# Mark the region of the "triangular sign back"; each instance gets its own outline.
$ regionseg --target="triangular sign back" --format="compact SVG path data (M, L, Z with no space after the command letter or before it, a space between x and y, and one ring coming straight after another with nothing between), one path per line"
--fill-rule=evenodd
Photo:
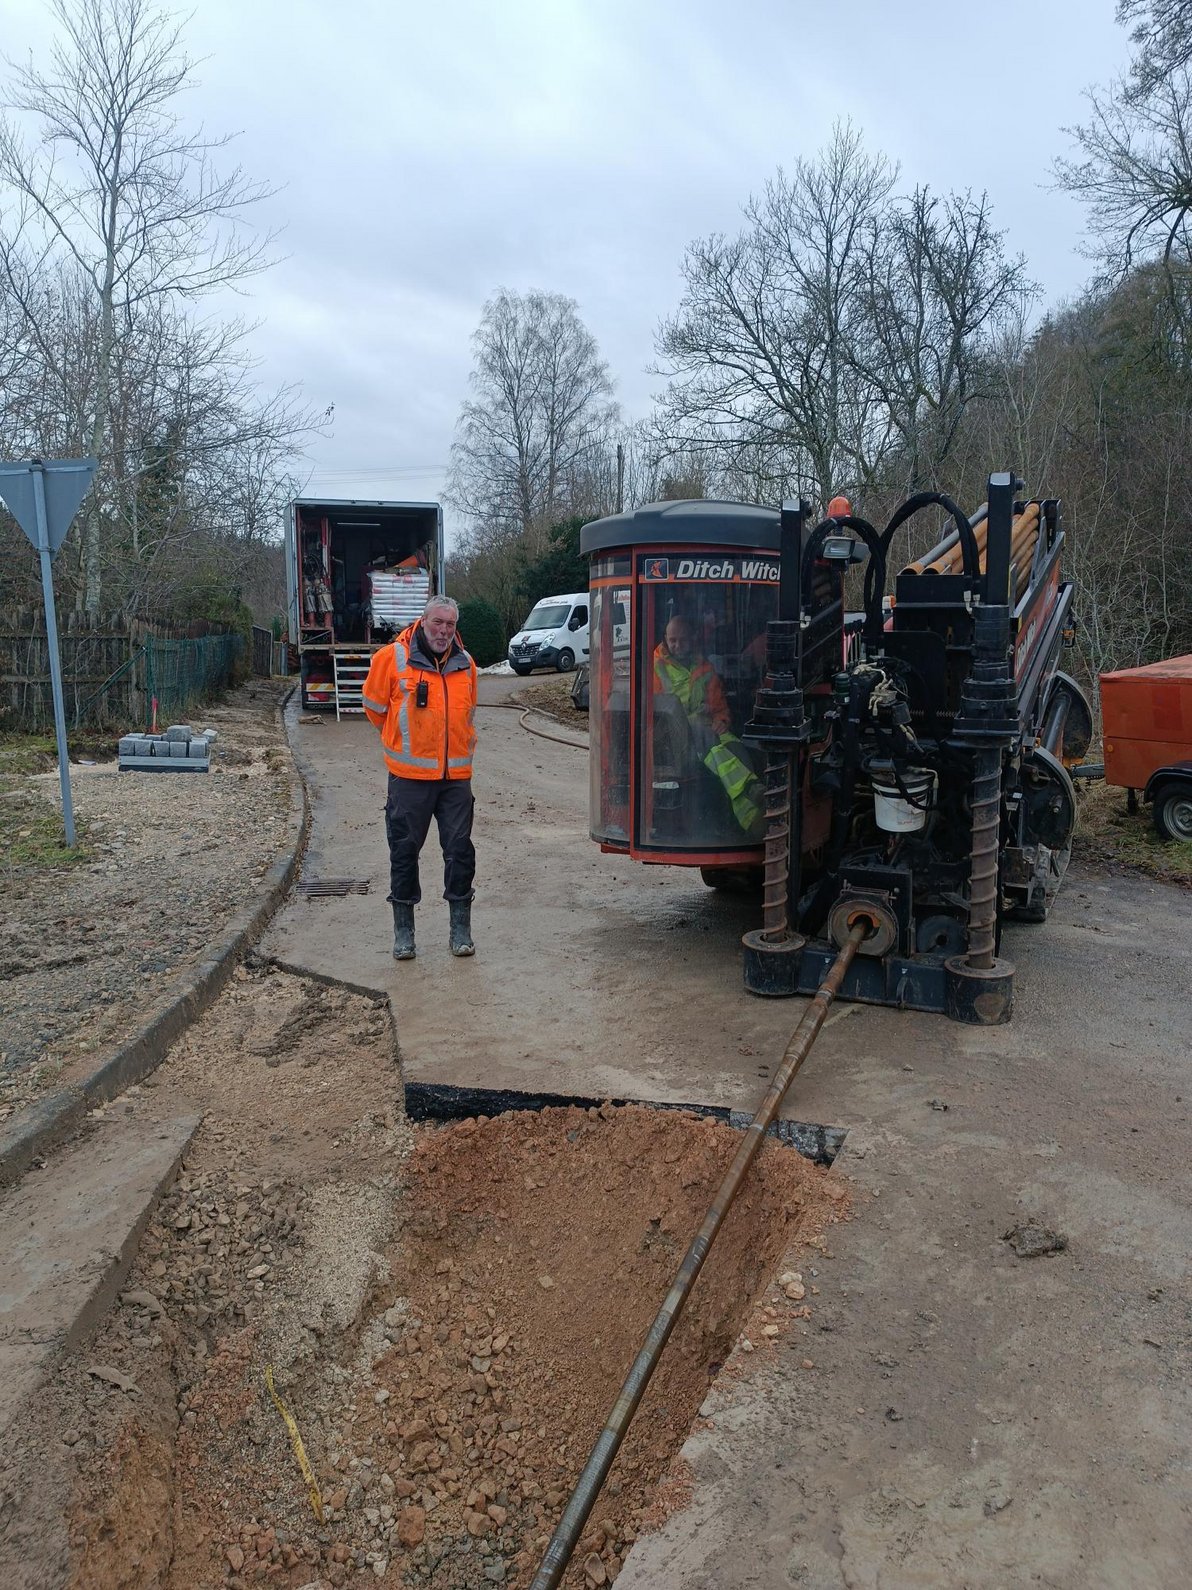
M51 556L56 555L64 540L94 475L96 460L92 458L48 461L41 466L43 472L48 540ZM0 495L34 547L38 545L37 519L34 477L35 465L26 464L0 464Z

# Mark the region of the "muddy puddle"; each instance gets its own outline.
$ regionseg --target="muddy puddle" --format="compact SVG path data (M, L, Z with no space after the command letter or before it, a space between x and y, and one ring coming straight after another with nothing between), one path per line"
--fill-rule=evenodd
M401 1115L385 1014L367 1002L279 976L250 985L220 1031L237 1035L237 1066L196 1044L178 1066L177 1085L209 1090L207 1122L147 1233L119 1307L76 1371L79 1416L68 1580L75 1590L373 1584L467 1590L526 1585L645 1331L740 1139L730 1125L642 1107L556 1108L412 1129ZM723 1364L747 1365L740 1337L769 1350L814 1306L812 1282L784 1275L845 1211L844 1185L788 1148L767 1143L720 1235L623 1447L565 1582L575 1587L613 1583L634 1540L685 1499L677 1454ZM322 1504L318 1519L285 1425L264 1384L267 1365L301 1435ZM348 1021L358 1037L350 1055L337 1055L333 1035ZM134 1389L85 1373L97 1363L115 1368ZM272 1025L237 1028L250 1006Z

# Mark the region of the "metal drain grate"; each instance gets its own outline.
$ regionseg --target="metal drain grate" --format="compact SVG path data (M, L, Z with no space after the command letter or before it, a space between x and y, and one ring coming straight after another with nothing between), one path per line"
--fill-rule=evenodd
M341 897L351 894L365 894L369 892L370 884L368 880L338 879L311 879L299 881L296 892L311 899L329 897Z

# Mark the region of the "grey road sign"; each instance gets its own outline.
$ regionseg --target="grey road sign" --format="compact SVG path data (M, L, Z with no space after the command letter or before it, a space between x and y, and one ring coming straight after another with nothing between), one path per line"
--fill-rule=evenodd
M41 568L66 844L71 850L77 846L70 781L63 692L51 563L62 543L94 476L95 459L44 461L37 459L24 463L0 464L0 495L38 552Z
M35 477L38 466L43 473L46 527L50 556L56 556L91 482L96 465L95 458L74 460L58 460L42 463L0 464L0 495L34 547L40 550Z

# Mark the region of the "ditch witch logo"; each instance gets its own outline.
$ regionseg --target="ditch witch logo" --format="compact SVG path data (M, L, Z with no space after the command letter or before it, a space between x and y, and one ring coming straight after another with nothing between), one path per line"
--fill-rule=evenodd
M683 558L673 561L668 557L650 557L645 558L643 576L648 581L735 581L779 583L779 564L777 558L725 557L717 558Z

